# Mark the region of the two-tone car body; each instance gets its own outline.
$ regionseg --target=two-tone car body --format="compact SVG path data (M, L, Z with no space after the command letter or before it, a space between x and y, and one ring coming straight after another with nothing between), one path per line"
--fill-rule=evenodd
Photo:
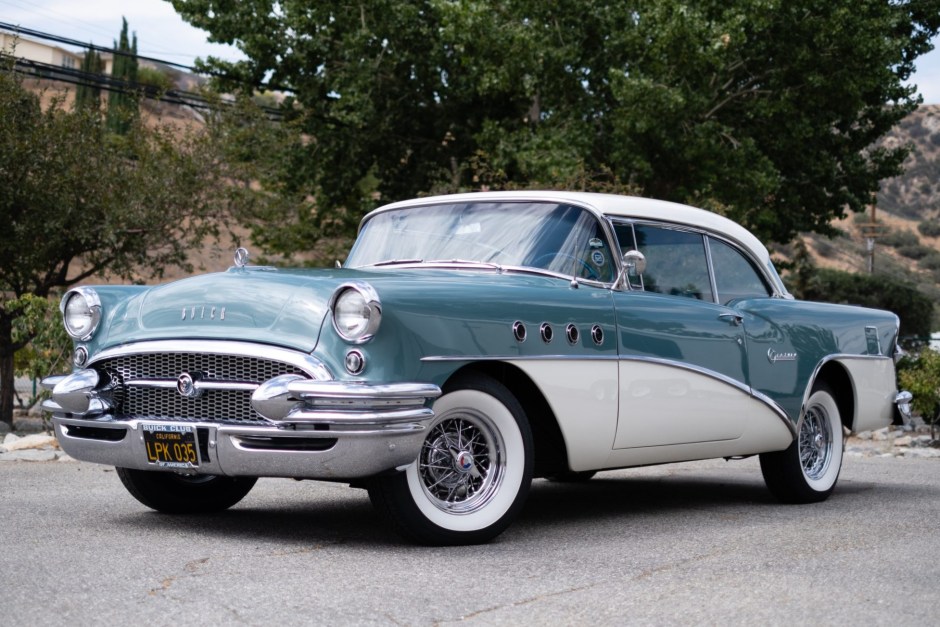
M125 486L142 502L161 511L215 511L232 506L263 476L337 480L367 487L373 502L406 536L422 542L446 544L487 541L505 529L521 508L532 478L586 479L599 470L709 458L759 455L767 487L784 502L817 502L832 493L841 467L843 431L879 428L906 412L909 395L897 392L894 365L899 320L891 312L794 300L787 292L762 244L743 227L714 213L666 202L610 195L558 192L497 192L434 197L390 204L367 215L344 266L322 271L247 266L243 250L230 270L154 287L81 287L63 298L65 325L76 342L73 374L46 379L53 398L47 402L61 446L74 458L117 466Z

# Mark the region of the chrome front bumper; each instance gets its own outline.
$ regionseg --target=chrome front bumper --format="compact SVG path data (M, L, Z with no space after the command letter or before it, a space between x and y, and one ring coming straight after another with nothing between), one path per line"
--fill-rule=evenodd
M410 464L417 458L427 424L433 415L421 421L395 423L382 428L331 430L285 429L274 426L180 422L133 419L123 420L107 416L89 420L53 414L55 432L62 449L74 459L126 468L233 476L286 477L320 479L351 479L365 477ZM161 423L196 426L201 451L199 467L184 468L162 468L147 461L142 424Z
M53 392L52 399L43 402L42 409L50 413L61 448L74 459L128 468L236 476L262 476L344 480L366 477L410 464L417 458L426 430L434 415L428 404L442 393L436 385L417 383L368 384L337 381L314 381L293 375L278 377L255 387L251 402L263 420L238 423L220 416L218 421L118 415L105 385L94 371L82 370L71 375L47 378L42 385ZM166 468L148 462L143 424L181 425L196 428L201 458L197 466Z

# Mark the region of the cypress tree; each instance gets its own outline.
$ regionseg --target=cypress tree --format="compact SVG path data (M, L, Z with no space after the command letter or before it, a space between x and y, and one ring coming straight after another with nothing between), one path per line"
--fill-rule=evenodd
M75 110L90 109L97 111L100 109L100 100L101 90L99 86L90 81L99 80L99 76L89 76L92 75L100 75L104 68L102 60L99 54L93 49L90 46L82 61L80 69L83 74L82 81L78 86L76 91Z
M123 25L119 42L115 42L115 48L114 61L112 69L112 90L108 97L107 128L116 134L125 135L139 114L138 101L138 95L133 91L136 87L138 67L138 62L136 57L137 49L137 38L135 32L131 42L128 36L128 26L126 18L122 18Z

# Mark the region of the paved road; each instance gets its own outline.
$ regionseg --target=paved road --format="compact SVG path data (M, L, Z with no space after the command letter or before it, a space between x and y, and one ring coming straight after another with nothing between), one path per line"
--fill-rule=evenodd
M450 549L404 546L375 518L365 492L324 483L263 479L241 504L224 514L205 517L169 517L149 512L125 493L113 471L90 463L0 463L0 619L5 625L403 624L638 624L937 625L940 621L937 587L940 580L940 461L847 457L838 491L827 503L810 506L778 506L765 492L756 459L728 463L717 461L603 473L588 484L576 487L537 481L521 519L495 542L485 546Z

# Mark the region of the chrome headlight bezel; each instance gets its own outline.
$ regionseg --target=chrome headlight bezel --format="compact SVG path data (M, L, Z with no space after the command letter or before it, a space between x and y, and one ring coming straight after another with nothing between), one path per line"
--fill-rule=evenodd
M329 304L332 316L334 330L344 341L354 344L362 344L371 340L375 335L381 323L382 311L381 302L377 293L373 287L367 283L359 281L343 283L334 291Z
M78 341L87 341L93 336L98 328L102 315L102 308L99 295L93 288L85 287L78 287L67 291L60 304L60 310L62 314L64 327L69 336ZM71 324L69 319L76 316L87 321L83 324Z

